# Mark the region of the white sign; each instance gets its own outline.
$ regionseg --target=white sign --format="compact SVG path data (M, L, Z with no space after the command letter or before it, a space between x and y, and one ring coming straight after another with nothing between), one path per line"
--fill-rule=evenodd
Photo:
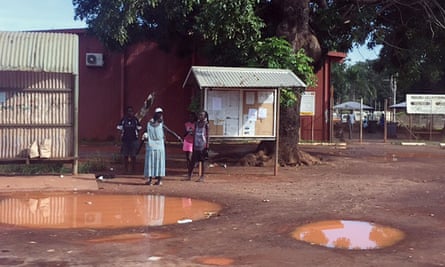
M301 97L300 114L300 116L314 116L315 112L315 92L304 92Z
M406 109L408 114L445 114L445 95L430 95L424 94L418 95L406 94Z

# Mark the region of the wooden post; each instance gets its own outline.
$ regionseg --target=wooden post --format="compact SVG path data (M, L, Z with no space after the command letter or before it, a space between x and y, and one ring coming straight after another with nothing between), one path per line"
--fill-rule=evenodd
M363 98L361 98L360 101L360 126L359 124L360 129L359 134L360 132L360 143L362 143L363 139Z
M275 161L274 172L274 176L277 176L278 172L278 167L279 149L279 134L280 108L280 89L277 89L277 97L276 102L275 100L277 106L277 110L275 126L275 131L276 135L275 142Z
M385 98L384 105L384 141L386 144L387 138L387 117L386 119L387 111L387 104L388 100L386 99Z

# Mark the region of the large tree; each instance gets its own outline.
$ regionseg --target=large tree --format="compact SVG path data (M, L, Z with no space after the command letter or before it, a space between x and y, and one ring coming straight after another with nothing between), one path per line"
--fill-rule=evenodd
M445 11L443 3L436 0L253 0L73 0L77 18L85 20L92 32L97 36L110 48L119 48L144 39L154 39L167 49L172 40L183 42L184 53L198 43L200 50L216 56L210 57L215 65L240 66L247 65L265 38L276 36L284 38L296 54L301 48L313 59L312 64L317 71L327 51L332 50L347 52L354 43L368 43L369 47L379 44L383 45L382 52L385 56L386 64L398 68L404 67L420 77L424 64L443 66L444 54L439 48L444 38ZM298 154L299 102L297 98L293 105L281 105L282 118L280 147L286 147L284 162L290 164L299 163ZM444 66L432 71L431 76L438 77L443 76ZM296 60L292 69L299 75L306 73L307 67L301 72ZM308 63L304 59L301 64ZM412 48L415 52L410 54Z

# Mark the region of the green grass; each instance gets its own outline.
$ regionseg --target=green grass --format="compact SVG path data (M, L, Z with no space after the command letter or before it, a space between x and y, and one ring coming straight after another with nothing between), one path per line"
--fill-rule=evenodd
M34 175L51 174L55 174L70 173L71 169L66 167L63 163L37 163L35 164L12 164L0 165L0 173L8 174L23 175Z

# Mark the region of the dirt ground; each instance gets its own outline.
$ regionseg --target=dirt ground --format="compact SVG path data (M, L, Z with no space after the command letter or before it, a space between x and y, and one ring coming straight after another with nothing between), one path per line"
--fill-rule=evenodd
M93 194L146 194L187 197L219 203L223 207L218 215L205 220L190 223L152 227L145 226L121 229L101 229L40 230L0 225L0 266L339 266L445 266L445 150L436 143L428 143L424 146L406 146L377 141L363 143L351 142L346 145L303 145L302 149L321 159L323 163L315 166L279 167L277 176L273 175L273 167L241 167L225 161L208 169L205 183L179 181L185 174L183 156L177 148L170 149L167 165L167 175L162 186L146 186L140 175L117 174L115 178L99 183L99 191ZM401 230L407 235L402 241L390 247L371 250L349 250L328 248L295 240L291 235L297 226L324 220L357 220L381 224ZM105 238L115 234L147 233L156 238L106 242L90 244L84 241L93 238ZM221 167L221 163L227 163L227 168Z

